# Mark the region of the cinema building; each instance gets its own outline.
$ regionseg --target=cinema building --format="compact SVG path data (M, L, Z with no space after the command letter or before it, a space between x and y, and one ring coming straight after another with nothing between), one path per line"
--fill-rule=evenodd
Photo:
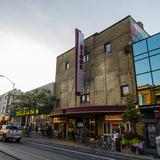
M130 131L130 123L123 123L122 116L126 108L125 103L126 95L131 94L135 97L135 102L137 101L136 97L136 85L134 69L134 64L131 44L149 36L144 30L141 22L137 22L130 16L127 17L98 33L96 33L87 38L83 42L83 36L82 31L76 30L76 43L75 47L58 56L57 58L56 79L55 93L58 99L57 109L51 113L51 114L57 135L68 139L72 137L72 131L79 138L82 127L86 127L89 133L89 137L93 138L103 136L103 137L112 136L114 130L125 129L123 130Z

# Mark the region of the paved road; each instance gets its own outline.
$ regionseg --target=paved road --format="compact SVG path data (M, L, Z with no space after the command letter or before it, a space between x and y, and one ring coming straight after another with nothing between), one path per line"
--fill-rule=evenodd
M132 160L136 160L138 158L131 157L131 158L119 155L109 154L96 153L94 150L89 150L81 148L76 148L72 146L68 146L60 144L52 144L38 143L26 141L23 140L21 143L9 142L6 143L0 142L0 160L2 159L5 160L37 160L128 160L128 159ZM9 154L7 155L3 154L5 153ZM10 159L9 157L10 155Z
M2 151L0 151L0 160L15 160L15 158L11 155L9 155L7 154Z

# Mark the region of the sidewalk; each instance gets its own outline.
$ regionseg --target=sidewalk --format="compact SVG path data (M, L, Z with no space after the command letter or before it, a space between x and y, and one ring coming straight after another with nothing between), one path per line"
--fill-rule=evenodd
M90 146L89 145L87 146L80 143L75 142L70 140L64 140L56 138L50 138L42 136L41 133L39 133L36 135L33 131L30 135L30 137L23 137L23 139L28 141L42 143L55 144L59 144L63 145L77 148L82 149L91 150L98 153L102 153L104 154L109 153L118 155L125 156L132 158L134 157L135 158L142 160L142 159L149 160L160 159L160 157L155 154L157 153L152 151L154 150L146 150L144 154L140 155L134 154L129 154L120 152L112 151L107 151L102 148Z

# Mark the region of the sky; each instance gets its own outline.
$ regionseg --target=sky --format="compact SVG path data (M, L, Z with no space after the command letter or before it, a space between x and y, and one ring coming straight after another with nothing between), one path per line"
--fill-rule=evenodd
M75 39L75 28L80 29L84 34L86 38L94 33L99 32L105 29L127 16L130 15L137 21L141 21L144 25L145 30L151 35L160 32L160 24L159 20L160 14L159 10L160 2L159 0L150 1L142 0L69 0L0 0L0 75L3 75L7 77L0 77L0 95L12 90L13 86L11 82L7 78L15 83L15 88L19 89L23 91L28 91L55 81L56 65L56 57L61 54L74 47Z

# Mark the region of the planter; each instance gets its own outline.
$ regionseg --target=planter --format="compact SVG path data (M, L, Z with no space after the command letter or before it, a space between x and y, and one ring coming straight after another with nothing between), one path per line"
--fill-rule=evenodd
M121 152L124 153L131 154L131 150L130 146L126 145L121 147Z
M142 154L144 149L143 148L142 144L140 142L139 144L131 145L122 145L121 148L121 152L123 153L132 154L136 154L137 155L138 154Z

